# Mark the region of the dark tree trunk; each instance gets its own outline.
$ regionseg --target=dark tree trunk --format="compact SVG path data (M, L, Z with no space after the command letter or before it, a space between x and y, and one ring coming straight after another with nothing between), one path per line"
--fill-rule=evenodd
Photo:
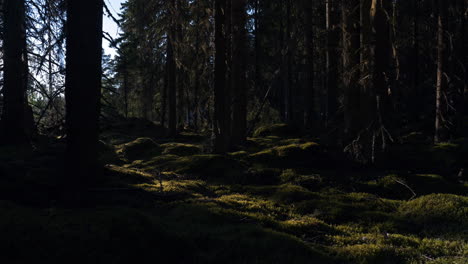
M338 73L337 69L339 56L338 49L339 38L337 8L337 0L327 0L325 6L326 4L326 23L327 37L326 60L326 76L327 98L327 105L326 122L327 124L333 120L337 112L338 108L338 86L337 88Z
M102 34L103 0L86 0L67 2L66 61L66 118L67 144L66 163L67 167L66 180L67 188L75 189L81 186L86 186L95 181L98 173L98 141L101 87L102 65Z
M347 141L352 140L356 138L360 128L360 115L359 111L360 107L360 88L359 84L360 72L360 56L359 52L360 48L360 15L359 0L342 0L343 42L343 61L344 75L343 79L344 93L344 106L345 128L345 136Z
M446 15L447 12L446 7L446 0L438 0L438 8L437 31L437 70L436 93L436 107L435 126L435 130L434 141L437 143L444 141L448 139L448 135L446 119L447 118L446 111L447 107L445 98L447 89L447 79L445 75L446 61L446 51L447 47L445 35L447 26Z
M309 129L316 127L318 122L318 118L314 110L315 102L318 98L315 98L314 81L315 74L314 71L314 34L313 11L313 6L312 1L304 0L304 15L306 28L305 37L305 66L306 64L305 74L306 78L305 82L304 97L305 95L304 104L304 123L305 127Z
M412 8L413 8L412 19L413 26L412 33L412 53L410 56L410 61L409 65L411 65L410 69L410 77L411 87L410 98L407 99L407 103L406 104L410 105L406 108L409 112L411 122L412 121L418 121L420 117L420 109L418 105L413 103L412 99L417 98L423 98L423 90L421 89L419 73L420 67L418 67L420 61L419 54L420 50L419 37L419 30L420 26L419 19L419 10L420 6L419 4L419 0L414 0Z
M231 73L233 90L233 115L231 145L236 146L242 144L246 140L247 120L247 81L246 77L247 65L247 36L246 25L247 21L246 0L232 0L232 14L233 36L232 40L233 48Z
M177 133L177 68L175 58L175 51L176 31L175 18L173 14L170 29L168 33L167 45L166 64L166 73L167 75L166 80L168 108L168 132L170 136L175 136ZM173 10L175 7L175 0L172 0Z
M229 106L227 104L228 101L226 97L226 73L227 69L226 60L226 49L225 20L226 0L215 0L215 56L214 91L214 100L215 102L213 131L215 136L214 149L215 153L224 153L228 150L229 144L229 137L227 121L229 116L228 111Z
M371 28L370 15L372 0L360 0L360 17L361 23L360 38L360 56L361 72L362 78L360 88L360 111L361 129L367 129L371 124L374 118L375 110L375 96L371 87L369 75L371 74L370 67L372 64L371 60L370 43Z
M372 76L372 86L375 92L376 96L375 102L378 116L377 115L378 122L382 127L389 123L389 113L391 109L390 104L388 79L390 75L389 68L391 50L390 41L390 24L386 13L388 10L388 3L384 0L373 0L372 20L375 44L374 49L374 61L373 66L374 68Z
M26 115L27 111L27 102L26 95L28 74L26 46L25 11L25 4L24 0L6 0L4 3L4 33L3 37L4 85L3 92L4 100L2 118L0 125L0 143L4 144L25 145L29 145L27 123L28 119Z

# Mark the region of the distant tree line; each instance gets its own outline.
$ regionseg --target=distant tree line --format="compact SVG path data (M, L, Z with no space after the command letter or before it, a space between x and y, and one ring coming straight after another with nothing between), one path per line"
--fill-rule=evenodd
M401 135L416 130L432 134L436 143L466 135L467 97L467 0L428 0L410 1L358 0L299 1L287 0L130 0L123 4L121 18L116 20L123 32L119 38L113 39L102 31L102 14L111 15L102 0L2 0L1 8L2 67L0 141L3 145L30 145L35 133L66 134L68 146L68 161L83 164L72 174L86 178L97 168L96 160L100 117L112 111L126 117L138 117L159 123L172 136L185 129L211 131L214 137L214 151L220 153L235 149L244 143L254 127L264 123L284 122L305 133L322 137L325 142L342 147L356 159L366 163L372 161L376 149L384 149ZM119 50L114 61L102 56L102 37Z

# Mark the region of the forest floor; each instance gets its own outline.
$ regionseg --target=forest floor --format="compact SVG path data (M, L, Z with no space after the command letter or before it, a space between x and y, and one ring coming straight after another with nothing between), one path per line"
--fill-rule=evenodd
M175 139L165 139L157 136L157 127L135 121L105 129L102 135L101 157L105 165L105 180L97 187L87 191L94 205L88 208L72 209L58 205L46 193L53 188L54 177L60 177L58 171L64 144L58 141L47 141L47 148L37 148L29 158L19 161L11 154L17 150L2 150L0 173L27 176L22 179L7 178L8 183L2 183L2 192L16 193L16 197L29 197L26 201L18 198L13 201L0 201L0 259L5 263L23 263L27 260L96 263L128 263L144 259L164 263L468 263L468 184L455 176L466 164L468 141L461 139L453 143L432 146L418 133L409 134L387 157L388 162L372 168L362 168L320 144L320 140L302 137L283 124L259 128L243 149L224 155L208 154L208 136L185 132Z

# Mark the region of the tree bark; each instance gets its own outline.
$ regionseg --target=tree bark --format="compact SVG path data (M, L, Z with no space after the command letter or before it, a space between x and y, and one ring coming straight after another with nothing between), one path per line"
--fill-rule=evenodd
M29 145L29 141L26 122L28 118L26 117L27 103L26 92L28 84L28 74L26 45L25 12L25 0L4 0L4 33L3 40L4 82L3 95L4 97L2 119L0 123L0 144Z
M176 25L174 13L171 18L171 23L170 28L168 33L167 46L166 62L167 78L167 88L168 110L168 130L169 136L175 136L177 133L177 67L175 57L175 44L177 36L176 35ZM175 0L171 0L173 11L175 8Z
M246 76L247 66L247 32L246 27L247 19L246 0L232 0L232 30L233 34L232 43L233 45L231 73L232 79L233 102L232 129L231 145L236 146L244 143L246 139L247 121L247 80Z
M98 143L101 87L102 65L102 34L103 0L87 0L75 1L71 0L67 2L66 61L66 114L67 148L66 156L67 174L66 178L67 189L71 188L77 190L78 187L86 186L95 181L98 173Z
M338 74L337 70L339 54L338 53L339 33L338 29L337 6L337 0L327 0L325 5L326 7L326 23L327 37L326 60L326 77L327 97L327 101L326 124L332 121L336 114L338 109L338 88L337 86Z
M360 110L360 88L359 84L360 74L360 20L360 15L359 0L342 0L343 42L343 60L344 76L343 80L344 92L344 105L345 127L345 136L347 141L355 139L361 126L359 108Z
M446 42L444 34L446 33L446 0L438 0L437 36L437 70L436 93L436 105L435 128L434 142L437 143L444 141L448 139L448 134L446 120L446 112L447 107L445 98L447 89L447 79L445 75L446 61Z
M313 128L317 125L318 121L317 115L314 109L316 98L315 99L314 80L315 75L314 70L314 35L313 12L313 6L312 1L307 0L303 0L304 8L304 14L306 29L304 43L305 41L305 56L306 64L305 74L306 76L304 93L305 97L304 118L304 124L307 129Z
M388 114L390 110L389 85L388 81L390 74L389 69L391 49L390 42L390 27L388 18L386 14L388 5L387 0L373 0L371 15L375 40L373 62L372 86L376 96L375 102L378 116L377 117L379 125L384 126L389 120Z
M226 60L226 49L225 20L226 0L215 0L215 56L214 91L214 100L215 102L213 130L215 136L214 149L215 153L224 153L228 150L229 144L228 127L227 123L228 109L226 94L226 73L227 69Z

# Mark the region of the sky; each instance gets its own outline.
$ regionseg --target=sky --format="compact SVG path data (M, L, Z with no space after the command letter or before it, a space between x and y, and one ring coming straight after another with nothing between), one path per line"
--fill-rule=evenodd
M114 21L105 14L104 17L103 26L103 30L108 33L114 38L118 36L119 32L120 32L118 27ZM127 0L104 0L105 4L108 6L109 10L113 13L114 17L118 18L118 13L120 13L121 2L122 3L126 1ZM103 42L103 47L104 49L106 54L109 54L113 56L116 54L116 50L112 48L109 47L109 43L108 41L104 39Z

